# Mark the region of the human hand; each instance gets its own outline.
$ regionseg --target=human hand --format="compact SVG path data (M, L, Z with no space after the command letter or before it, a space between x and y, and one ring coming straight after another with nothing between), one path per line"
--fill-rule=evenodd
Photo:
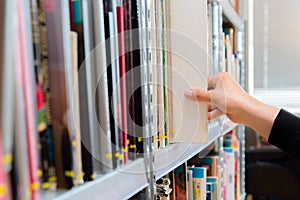
M209 90L208 91L195 88L185 90L185 96L189 99L196 101L208 102L209 104L208 111L209 109L208 118L210 120L217 118L225 113L233 122L239 123L243 123L242 119L239 115L248 102L253 101L251 97L247 94L229 74L225 72L221 73L215 75L209 76L208 83Z
M209 108L208 119L211 120L216 118L224 114L226 114L230 120L236 123L240 123L245 124L253 128L264 137L267 138L272 127L274 119L275 119L280 109L265 104L248 95L230 75L229 73L224 72L214 75L210 76L208 80L208 90L203 90L196 88L187 89L184 94L186 98L196 101L207 102L209 103Z

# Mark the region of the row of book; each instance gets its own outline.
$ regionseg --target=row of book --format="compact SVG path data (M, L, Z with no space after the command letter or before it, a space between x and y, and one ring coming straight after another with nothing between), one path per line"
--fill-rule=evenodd
M239 84L241 79L240 77L241 75L240 60L237 55L237 40L236 31L232 28L225 28L222 37L222 65L221 63L222 68L221 71L230 73L235 80L236 80Z
M208 51L209 19L207 1L192 0L188 2L163 0L150 1L136 0L7 0L1 2L1 41L0 45L1 79L0 84L1 122L0 155L3 159L0 165L0 198L30 199L41 199L41 189L46 190L66 189L94 179L98 174L107 173L143 155L145 148L144 138L152 138L156 150L166 147L169 143L178 142L205 143L207 139L207 111L207 104L187 101L183 95L186 88L194 87L207 88L207 80L209 61Z
M224 144L223 151L218 153L211 151L207 156L199 158L198 155L175 169L163 178L157 181L157 191L158 195L161 199L192 200L217 200L224 199L231 200L240 198L240 178L239 145L239 141L235 133L232 132L224 136Z
M135 91L130 100L129 107L121 104L126 101L126 89L130 86L141 85L141 70L125 82L121 83L122 87L117 92L117 97L113 98L113 91L117 82L126 70L130 70L141 64L141 53L139 49L131 52L131 46L139 41L128 38L126 48L130 48L127 54L121 56L111 62L107 61L120 49L124 53L125 39L120 37L104 42L106 38L115 37L116 33L141 26L140 21L139 1L126 1L117 3L116 1L58 0L9 0L1 2L1 28L1 78L1 144L1 162L1 199L40 199L40 189L47 190L54 190L58 188L69 188L94 179L97 174L108 172L115 168L127 163L129 159L134 159L143 152L142 135L141 130L134 127L129 130L137 133L127 137L126 117L128 109L135 123L142 126L143 121L143 96L140 88ZM138 34L131 37L140 38ZM115 114L121 115L114 119Z

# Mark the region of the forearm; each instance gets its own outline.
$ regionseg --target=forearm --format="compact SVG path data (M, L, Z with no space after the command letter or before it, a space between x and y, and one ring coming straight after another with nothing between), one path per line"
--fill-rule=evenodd
M278 114L280 110L281 109L268 105L267 105L251 97L250 96L251 100L240 110L245 114L241 114L243 117L243 123L253 129L263 137L266 139L268 139L275 119Z

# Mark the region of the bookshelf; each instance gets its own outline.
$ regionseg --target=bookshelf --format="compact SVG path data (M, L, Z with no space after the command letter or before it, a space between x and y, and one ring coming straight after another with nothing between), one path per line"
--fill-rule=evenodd
M241 156L240 162L241 170L241 195L240 199L245 199L244 187L244 127L233 123L226 117L221 117L208 123L207 143L201 144L188 144L182 143L168 144L164 141L164 147L154 151L153 143L150 136L153 131L153 121L150 120L153 116L152 94L156 93L153 87L147 87L152 77L149 75L153 73L150 69L142 69L140 73L141 75L141 83L146 85L145 89L141 91L141 102L143 114L141 118L146 124L144 129L146 136L141 147L145 151L143 157L141 157L124 162L119 159L117 165L106 157L110 162L109 167L113 166L113 170L104 171L102 166L96 166L105 172L98 174L94 180L90 180L83 184L74 185L74 177L71 176L67 177L72 186L67 190L59 189L55 192L51 191L41 191L41 198L44 200L53 199L57 200L70 199L127 199L133 196L146 187L150 197L154 197L154 192L156 188L154 183L168 173L198 154L205 154L213 144L219 146L219 152L223 152L222 145L222 136L235 129L238 130L239 138L241 142L240 148ZM115 19L111 16L116 11L109 11L105 17L97 15L97 9L103 9L101 0L94 4L86 0L75 0L71 1L65 0L49 0L48 20L52 22L55 26L51 30L49 38L57 36L52 32L58 28L60 40L56 40L60 47L56 53L56 42L49 45L53 58L57 57L62 60L60 68L54 61L51 66L56 66L51 75L56 75L56 73L62 70L63 74L58 74L63 87L58 87L59 82L55 83L53 88L59 89L59 93L55 94L56 100L57 115L60 121L59 123L55 124L55 129L60 129L63 123L67 123L62 118L64 113L59 110L61 105L59 101L63 96L63 110L69 110L68 106L73 106L72 91L78 88L73 88L71 73L72 69L71 49L68 48L70 41L68 41L69 33L69 2L83 2L83 13L90 9L95 16L84 16L80 23L84 23L90 19L97 18L108 20L110 24L109 31L116 31L114 25ZM215 0L211 1L213 15L212 19L212 29L209 33L212 38L213 64L214 65L213 74L221 71L218 67L221 62L222 23L225 19L231 23L238 31L237 36L238 45L237 54L241 63L241 71L243 71L243 20L235 11L227 0ZM84 98L83 102L90 102L81 110L90 110L97 101L91 93L95 83L88 85L89 80L95 81L94 75L99 73L87 70L85 76L82 80L86 82L85 89L88 90L86 96L81 94L83 88L79 88L79 98ZM140 21L136 23L142 28L146 28L150 26L149 18L150 18L148 1L137 0L137 16L141 17ZM103 28L105 22L101 21L94 24L89 22L90 31L82 30L90 43L88 45L85 50L90 49L96 44L91 41L104 39L104 33L100 36L95 37L93 31L97 32ZM83 115L82 120L88 120L85 128L80 123L80 127L83 131L87 127L92 132L98 132L96 125L99 119L93 119L92 112L87 114ZM74 122L70 122L68 129L71 133L72 141L70 145L70 157L75 158L74 153L75 146L80 144L75 142L76 133L71 131L77 128ZM106 145L98 147L100 142L95 140L100 138L89 135L87 139L91 146L96 146L96 149L90 149L92 153L108 149ZM151 34L147 32L139 32L140 46L144 47L148 45ZM140 52L140 64L149 65L149 52L147 48ZM114 142L119 150L113 149L111 154L122 152L123 145L118 146L116 142L120 133L117 127L109 136L116 137ZM108 111L108 101L105 96L105 102L96 109ZM26 1L26 14L30 17L29 1ZM120 74L111 72L111 76L116 79ZM105 124L108 133L107 119L99 122ZM59 6L56 11L58 15L52 12L55 6ZM55 154L59 154L64 147L60 146L60 151L56 150ZM91 155L91 160L87 161L94 164L94 158ZM97 63L102 62L97 59L90 61ZM71 107L70 116L75 114ZM113 44L107 45L118 45L116 41L112 41ZM108 90L103 85L102 92ZM119 62L111 67L117 67ZM243 87L243 77L240 81ZM79 163L73 160L74 165ZM67 120L72 121L68 115ZM22 0L14 0L15 3ZM95 98L101 98L101 94ZM60 163L61 167L66 163ZM63 177L65 171L61 171ZM204 129L202 135L206 134ZM112 0L115 4L118 1ZM26 24L30 27L30 22ZM106 83L103 79L101 83ZM117 105L113 105L116 110ZM140 110L135 109L136 113ZM59 23L55 24L58 19ZM125 91L117 91L121 93Z
M49 200L52 199L57 200L70 199L79 200L84 198L95 199L101 198L106 199L128 199L141 190L148 186L148 182L144 173L145 166L144 165L145 160L141 158L140 159L133 161L127 165L115 170L115 171L100 177L93 181L78 187L76 187L69 191L61 191L55 194L51 193L44 193L43 199ZM156 152L155 155L156 179L160 178L197 154L202 151L211 144L217 140L220 136L225 134L237 127L237 124L231 122L227 117L223 119L218 119L209 125L209 139L208 143L202 144L172 144L167 147ZM176 161L171 159L176 157ZM119 191L117 193L113 190Z

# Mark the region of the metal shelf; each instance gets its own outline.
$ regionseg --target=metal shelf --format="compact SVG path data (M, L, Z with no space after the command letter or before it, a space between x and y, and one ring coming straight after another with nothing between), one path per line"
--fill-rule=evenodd
M223 10L223 13L234 26L239 29L242 28L243 22L243 21L239 15L237 13L229 2L228 0L220 0L221 5Z
M84 185L76 187L68 191L46 192L42 194L42 199L51 200L49 199L62 200L68 199L77 200L86 199L90 200L103 199L127 199L143 189L148 185L147 179L145 173L144 159L140 158L132 162L127 165L117 169L115 171L99 177L95 180L84 184ZM220 118L209 124L209 142L205 144L186 144L180 143L172 144L165 148L155 153L156 160L155 164L156 168L155 174L158 179L203 150L215 141L222 135L225 134L236 127L237 125L233 123L227 118Z
M67 199L78 200L86 199L87 200L110 199L110 200L117 199L127 199L140 191L148 185L144 170L144 159L138 159L123 167L119 168L112 172L102 176L93 181L85 183L84 185L76 187L66 192L44 193L41 199L48 199L63 200Z
M172 144L165 148L160 150L155 153L155 166L156 170L155 174L157 179L161 178L163 176L191 158L200 152L204 155L209 153L209 149L205 149L220 137L220 136L225 134L236 127L237 125L229 120L228 118L223 118L223 117L209 124L209 131L208 129L209 138L208 143L202 144L194 144L180 143ZM202 151L205 150L205 152Z

